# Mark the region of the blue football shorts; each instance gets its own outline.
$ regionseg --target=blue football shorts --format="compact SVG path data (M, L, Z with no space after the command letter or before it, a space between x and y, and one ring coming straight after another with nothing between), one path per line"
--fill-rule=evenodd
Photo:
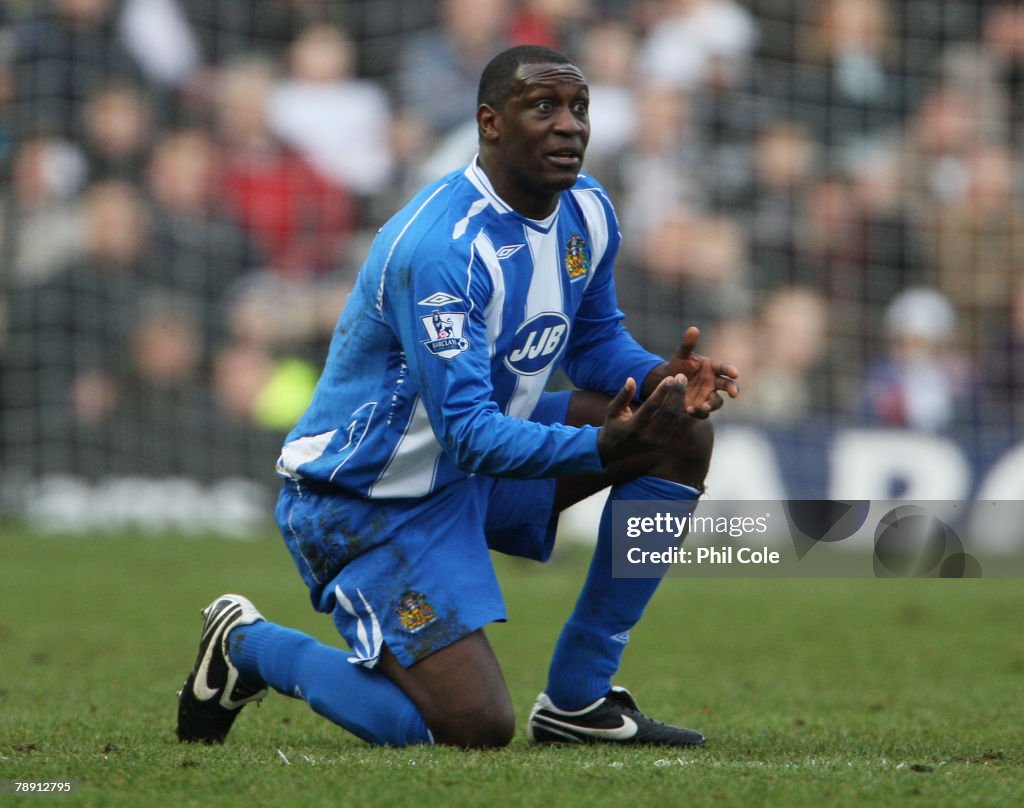
M353 652L348 661L372 668L385 645L405 668L493 621L506 620L505 604L489 553L490 549L546 562L553 548L558 515L553 513L555 479L519 480L476 476L451 484L424 499L369 500L350 496L335 487L288 480L283 485L275 513L279 527L318 611L332 613L336 626ZM545 393L530 419L542 423L564 423L571 392Z

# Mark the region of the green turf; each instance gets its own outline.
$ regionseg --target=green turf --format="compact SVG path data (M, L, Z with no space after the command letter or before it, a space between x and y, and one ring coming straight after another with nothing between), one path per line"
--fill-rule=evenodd
M270 533L253 542L171 537L29 537L8 526L0 531L0 780L75 780L76 792L69 796L0 794L0 803L18 805L229 806L329 805L464 806L549 805L1018 805L1024 803L1024 613L1020 580L818 581L668 580L635 633L618 681L631 687L648 713L699 727L710 737L706 749L686 752L612 748L533 748L526 744L521 727L533 697L543 685L547 659L584 569L581 552L565 553L546 567L509 559L499 563L512 621L490 631L518 707L519 737L510 749L486 754L438 748L379 750L347 736L294 701L274 695L257 708L248 707L223 748L180 746L173 738L174 693L192 663L203 604L224 590L247 593L267 616L336 642L329 619L313 613L284 548Z

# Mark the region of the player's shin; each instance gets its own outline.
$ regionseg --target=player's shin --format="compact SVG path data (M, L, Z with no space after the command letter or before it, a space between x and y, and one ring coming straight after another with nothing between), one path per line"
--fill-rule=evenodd
M244 679L253 684L263 683L286 695L305 700L317 713L368 742L380 745L397 746L432 742L432 738L418 709L400 689L382 674L350 663L344 650L324 645L304 633L264 621L232 630L228 640L231 657Z
M607 694L629 637L628 632L638 621L661 580L657 578L614 578L612 574L612 509L614 501L637 500L697 500L700 493L694 488L655 477L643 476L612 487L601 518L595 551L588 574L572 614L563 629L556 646L550 668L546 693L555 705L565 710L581 709Z

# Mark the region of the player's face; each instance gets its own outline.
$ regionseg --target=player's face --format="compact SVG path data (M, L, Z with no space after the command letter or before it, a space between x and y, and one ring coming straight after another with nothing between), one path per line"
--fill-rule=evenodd
M560 192L573 186L581 169L590 131L588 110L589 94L585 79L577 67L569 64L522 65L516 73L517 84L501 109L495 115L494 160L489 167L497 168L499 176L496 189L508 203L525 215L541 219L553 210Z

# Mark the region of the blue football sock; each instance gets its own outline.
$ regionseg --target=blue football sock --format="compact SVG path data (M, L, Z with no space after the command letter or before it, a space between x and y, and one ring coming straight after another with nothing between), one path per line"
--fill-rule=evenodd
M305 700L314 711L370 743L393 746L432 742L432 738L417 707L396 685L379 672L349 663L347 652L324 645L306 634L264 620L253 624L237 627L229 633L228 644L231 659L246 682L257 686L265 684L286 695Z
M553 654L546 692L556 706L566 710L582 709L609 692L631 629L638 621L660 582L659 578L612 578L612 502L618 500L697 500L700 493L694 488L654 477L643 476L612 488L601 517L593 560L573 612L563 629Z

